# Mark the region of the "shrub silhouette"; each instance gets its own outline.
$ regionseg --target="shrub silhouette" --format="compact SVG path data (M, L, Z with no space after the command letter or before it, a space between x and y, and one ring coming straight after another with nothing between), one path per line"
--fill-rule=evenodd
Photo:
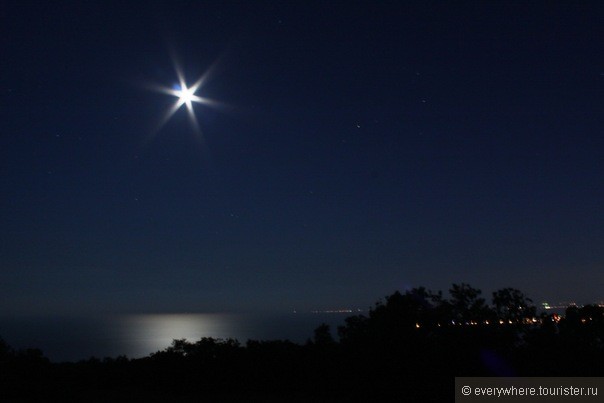
M197 401L201 395L210 400L232 400L239 401L396 400L404 396L412 401L450 401L453 376L601 376L604 372L604 309L596 305L568 308L565 317L560 321L553 315L543 315L538 318L531 300L517 289L503 288L494 292L490 305L482 296L482 292L467 283L452 284L448 296L419 287L402 292L397 291L377 302L366 314L347 317L337 330L338 340L334 339L327 324L319 324L312 339L303 346L286 340L248 340L243 346L235 339L202 338L194 342L177 338L165 349L140 359L117 358L91 359L75 363L50 363L39 349L15 350L0 338L0 387L8 399L87 400L96 395L99 401L116 400L128 396L133 399Z

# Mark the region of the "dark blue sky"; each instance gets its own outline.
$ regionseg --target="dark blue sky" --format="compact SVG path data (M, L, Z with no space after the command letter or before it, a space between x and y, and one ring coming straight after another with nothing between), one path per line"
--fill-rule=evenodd
M467 282L487 292L512 285L537 300L589 302L604 299L604 165L604 11L599 2L229 2L173 1L117 2L7 2L0 5L0 296L0 313L219 311L364 308L393 291L420 285L445 290L454 282ZM194 104L205 144L200 143L183 107L155 135L152 130L176 98L148 90L150 84L171 87L178 82L170 54L176 55L190 84L214 64L211 76L197 94L226 103L222 110Z

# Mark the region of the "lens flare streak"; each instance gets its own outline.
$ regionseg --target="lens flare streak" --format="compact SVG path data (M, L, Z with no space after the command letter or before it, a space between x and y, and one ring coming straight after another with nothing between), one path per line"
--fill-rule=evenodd
M175 61L174 65L179 83L177 88L168 88L155 85L152 89L159 92L176 97L177 101L165 113L159 123L155 131L157 133L183 105L186 105L187 112L190 121L194 129L200 140L203 140L200 126L193 107L193 103L197 103L211 107L218 107L222 104L214 100L196 95L206 81L214 66L209 69L192 85L188 86L181 68Z

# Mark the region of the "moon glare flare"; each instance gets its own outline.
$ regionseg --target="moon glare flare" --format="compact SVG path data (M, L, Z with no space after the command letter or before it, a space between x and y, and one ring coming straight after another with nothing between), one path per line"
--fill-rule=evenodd
M185 88L176 91L175 95L178 96L180 104L184 103L188 106L186 107L191 107L191 104L194 99L195 96L192 90L185 87Z
M156 130L157 133L179 109L183 105L185 105L192 125L199 137L201 138L201 132L193 106L193 102L210 106L214 106L218 104L217 102L207 98L196 95L196 92L200 89L207 78L209 71L205 73L192 85L188 86L185 80L184 75L177 63L175 63L175 68L178 78L179 84L175 86L177 88L155 87L159 91L177 98L177 100L171 108L165 113Z

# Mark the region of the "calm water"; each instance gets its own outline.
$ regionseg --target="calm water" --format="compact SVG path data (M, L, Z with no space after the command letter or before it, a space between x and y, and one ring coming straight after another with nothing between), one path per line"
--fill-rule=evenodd
M7 343L16 348L36 347L42 349L45 355L53 361L75 361L93 356L100 358L125 355L131 358L141 357L168 347L174 339L185 338L193 342L203 337L226 338L235 338L244 344L247 339L263 340L286 339L300 343L313 336L313 330L323 322L332 326L332 333L335 338L337 325L342 324L345 318L352 314L297 314L274 315L194 314L146 314L111 316L84 318L0 318L0 335Z

